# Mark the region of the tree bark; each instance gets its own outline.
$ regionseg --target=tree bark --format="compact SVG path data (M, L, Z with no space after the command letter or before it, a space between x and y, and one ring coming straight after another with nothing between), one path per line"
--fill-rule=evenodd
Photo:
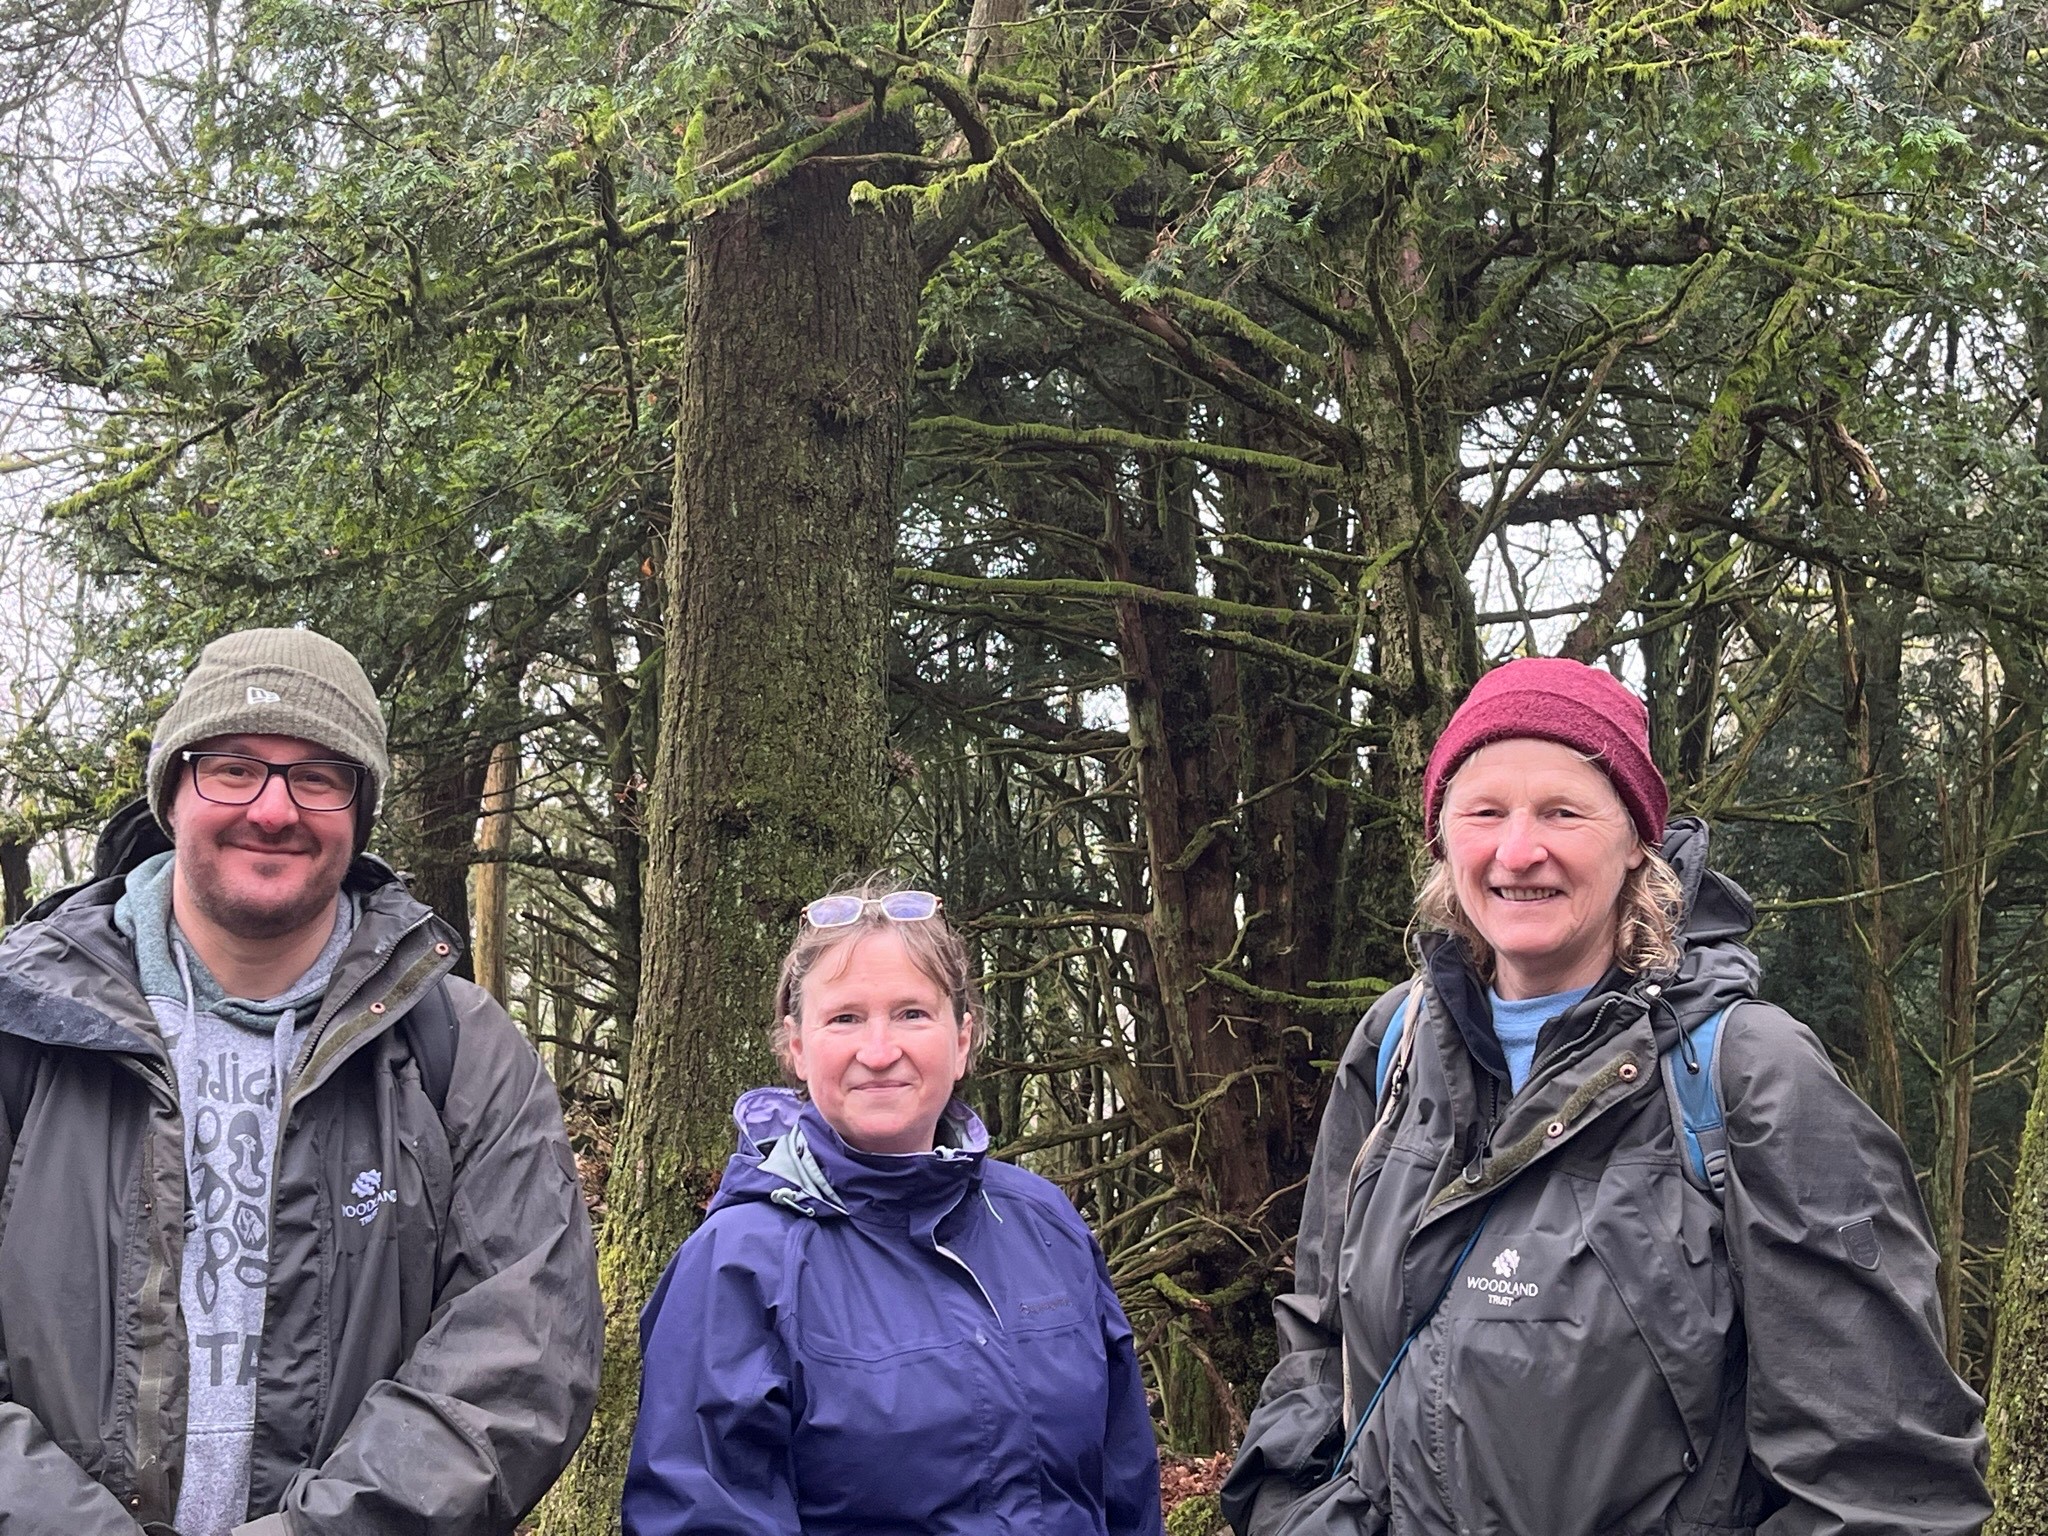
M609 1176L600 1261L610 1322L598 1418L578 1460L543 1510L545 1533L613 1530L638 1393L637 1312L662 1268L696 1222L732 1143L728 1112L736 1091L774 1077L766 1002L802 903L875 859L883 829L884 686L897 482L904 440L919 279L904 206L848 208L854 170L806 166L699 223L689 234L673 525L667 553L662 715L651 789L640 996L623 1116ZM864 140L869 151L906 147L887 123Z
M1934 1088L1937 1146L1930 1184L1930 1205L1939 1262L1938 1281L1949 1361L1960 1369L1964 1318L1962 1291L1965 1203L1970 1165L1982 908L1986 893L1983 802L1990 785L1982 780L1968 786L1960 797L1940 785L1939 804L1944 902L1939 969L1940 1051Z
M1985 1536L2036 1536L2048 1528L2048 1042L2043 1045L2040 1068L2025 1126L2012 1194L2010 1223L2004 1258L1993 1371L1987 1401L1990 1454L1989 1479L1995 1510Z
M477 982L502 1004L508 1004L509 901L508 858L512 846L514 794L519 772L519 745L516 739L498 742L492 749L486 773L476 843L482 857L474 868L474 969Z
M461 936L470 935L469 878L487 759L486 754L465 752L459 745L436 745L424 751L393 811L382 819L392 840L394 855L408 871L412 892ZM469 980L473 976L471 956L466 947L458 958L455 973ZM461 723L453 720L435 742L461 742Z
M13 925L28 907L31 881L30 856L32 844L25 840L10 838L0 841L0 927Z
M1904 1101L1893 978L1899 946L1896 920L1887 912L1880 804L1881 777L1868 683L1871 664L1844 579L1838 574L1835 581L1843 696L1843 715L1856 821L1856 843L1850 869L1851 890L1862 895L1847 908L1863 1001L1862 1040L1866 1095L1893 1130L1905 1134Z

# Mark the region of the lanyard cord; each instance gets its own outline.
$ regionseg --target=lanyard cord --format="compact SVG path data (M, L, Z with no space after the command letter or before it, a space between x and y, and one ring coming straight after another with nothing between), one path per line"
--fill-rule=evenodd
M1387 1387L1415 1340L1427 1326L1449 1293L1484 1229L1494 1204L1490 1200L1477 1225L1456 1259L1442 1288L1397 1349L1379 1383L1348 1437L1327 1481L1334 1481L1342 1475L1351 1453Z

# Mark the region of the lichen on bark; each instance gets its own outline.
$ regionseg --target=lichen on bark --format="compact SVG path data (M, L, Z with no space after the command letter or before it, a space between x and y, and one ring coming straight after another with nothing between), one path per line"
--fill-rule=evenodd
M1991 1442L1990 1481L1995 1510L1985 1536L2038 1536L2048 1529L2048 1049L2044 1049L2040 1072L2025 1127L2011 1201L2011 1216L1999 1298L1996 1351L1987 1404L1987 1421Z

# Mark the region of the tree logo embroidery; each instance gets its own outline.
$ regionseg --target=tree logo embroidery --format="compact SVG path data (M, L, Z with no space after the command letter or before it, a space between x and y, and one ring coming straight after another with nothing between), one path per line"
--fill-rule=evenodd
M368 1226L382 1207L398 1198L396 1190L385 1188L381 1170L372 1168L359 1173L352 1182L351 1192L358 1197L356 1202L343 1205L342 1212L343 1217L357 1220L361 1225Z
M1467 1275L1464 1282L1466 1290L1482 1294L1490 1305L1512 1308L1518 1301L1539 1295L1541 1288L1537 1283L1515 1280L1521 1261L1521 1255L1516 1248L1504 1248L1491 1262L1492 1275Z

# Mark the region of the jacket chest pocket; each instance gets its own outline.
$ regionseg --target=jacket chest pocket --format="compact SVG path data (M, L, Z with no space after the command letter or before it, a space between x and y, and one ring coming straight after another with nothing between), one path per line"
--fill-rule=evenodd
M1403 1338L1406 1303L1416 1308L1428 1304L1429 1295L1411 1286L1407 1272L1410 1237L1416 1213L1425 1209L1436 1163L1427 1150L1396 1141L1382 1158L1371 1160L1352 1189L1338 1262L1340 1278L1339 1308L1344 1338L1364 1346L1358 1357L1378 1367L1391 1358Z

